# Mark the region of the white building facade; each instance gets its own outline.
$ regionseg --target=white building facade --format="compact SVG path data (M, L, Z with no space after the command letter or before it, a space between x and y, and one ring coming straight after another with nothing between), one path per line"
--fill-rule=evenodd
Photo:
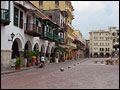
M1 67L3 68L7 68L11 67L12 60L16 57L14 56L20 57L22 56L21 51L24 51L25 49L26 48L30 50L34 50L37 49L40 51L42 50L43 53L47 53L46 52L50 54L52 48L55 48L55 41L45 39L41 38L44 30L44 36L47 32L46 31L48 27L48 25L46 24L41 24L44 22L40 19L43 18L47 19L46 18L46 16L42 13L33 5L28 1L1 1L1 10L3 10L1 14ZM53 33L50 29L49 32ZM9 18L7 21L7 17L9 16ZM35 29L37 31L34 31L34 27ZM11 38L12 36L13 34L13 38ZM30 24L25 24L28 23ZM10 13L7 13L8 12ZM8 15L9 14L11 15ZM53 23L54 25L54 22Z

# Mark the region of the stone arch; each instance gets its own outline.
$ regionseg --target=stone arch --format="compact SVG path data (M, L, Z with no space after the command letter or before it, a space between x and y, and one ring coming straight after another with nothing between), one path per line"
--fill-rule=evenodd
M24 47L24 41L25 43L23 36L19 33L17 33L13 39L13 43L15 39L16 40L17 39L18 40L18 44L22 44L20 46L22 47L18 47L20 48L18 49L22 51L24 49L23 45Z
M39 50L39 46L37 42L34 46L33 50L36 51L34 50Z
M100 53L99 56L100 57L104 57L104 53Z
M14 39L11 50L13 50L12 53L12 58L20 57L19 53L20 54L19 52L23 50L22 47L23 47L22 44L21 40L19 38L15 38L17 39Z
M98 53L94 53L94 57L98 57Z
M28 41L25 43L24 50L32 50L32 45L30 41Z
M109 57L110 55L111 54L107 53L106 52L105 57Z
M39 52L40 50L40 41L37 39L34 41L33 48L34 51L34 47L37 45Z

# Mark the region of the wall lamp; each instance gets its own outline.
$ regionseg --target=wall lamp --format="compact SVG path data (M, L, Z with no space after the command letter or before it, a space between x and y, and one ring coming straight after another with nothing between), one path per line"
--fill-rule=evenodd
M9 38L8 41L14 41L13 40L13 39L15 35L13 32L11 35L11 40Z

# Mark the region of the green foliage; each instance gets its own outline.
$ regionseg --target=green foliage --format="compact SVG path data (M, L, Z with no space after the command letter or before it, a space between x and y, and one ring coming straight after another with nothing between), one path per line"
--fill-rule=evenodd
M32 60L32 51L30 50L24 50L24 54L28 61L31 62Z
M59 47L58 43L55 51L60 51L64 53L64 52L67 53L68 53L68 49L66 48L64 48L60 46Z
M112 53L112 56L115 56L115 51L112 51L111 55Z
M31 50L24 50L24 53L25 57L29 58L30 56L31 58L32 52L31 54Z
M14 62L15 66L20 66L21 68L23 60L22 58L18 58L17 56L16 60L15 64Z

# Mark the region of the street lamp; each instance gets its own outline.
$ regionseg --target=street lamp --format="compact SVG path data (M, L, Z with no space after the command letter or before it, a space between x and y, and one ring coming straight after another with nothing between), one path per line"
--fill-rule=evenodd
M8 41L13 41L13 39L15 35L16 34L12 33L11 36L12 39L10 40L9 38Z

